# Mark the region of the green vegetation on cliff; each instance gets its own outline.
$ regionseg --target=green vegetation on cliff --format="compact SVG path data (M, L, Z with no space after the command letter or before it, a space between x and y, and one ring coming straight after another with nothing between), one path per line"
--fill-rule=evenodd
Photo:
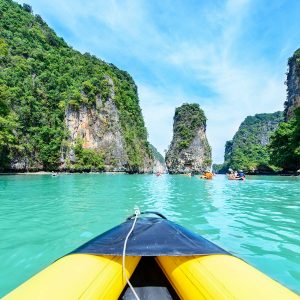
M174 121L174 135L181 140L178 145L181 150L188 147L196 135L198 128L202 125L206 126L206 119L205 115L203 111L198 104L189 104L185 103L180 107L176 108L175 112Z
M294 52L293 56L289 58L288 65L288 70L286 83L287 85L287 99L284 104L285 109L284 112L285 122L282 122L271 138L271 142L269 147L270 155L272 163L286 171L295 171L300 169L300 48Z
M300 106L294 110L294 115L288 122L284 122L280 124L278 128L275 132L271 137L271 141L269 146L270 154L271 159L272 163L281 168L285 171L295 171L300 169Z
M246 118L235 135L232 141L228 141L225 146L225 154L223 166L219 172L227 171L229 167L236 169L244 169L247 171L270 172L271 170L295 171L300 169L300 77L300 49L298 49L288 61L289 70L287 74L287 100L284 104L285 109L283 114L279 112L272 114L262 114Z
M283 112L276 112L274 113L257 114L254 116L248 116L241 124L232 141L228 141L225 146L224 169L232 168L233 170L242 169L247 172L253 172L257 171L262 172L268 172L274 170L274 163L272 163L267 145L269 144L270 136L278 127L279 123L283 121Z
M150 147L153 154L154 158L160 162L161 164L165 164L165 160L164 158L158 150L151 144L150 143Z
M223 168L223 164L213 164L212 167L212 171L217 174L223 173L222 172Z
M110 79L114 83L114 100L118 110L127 153L129 160L129 170L136 170L142 163L145 155L151 157L152 153L147 142L147 133L138 100L137 88L133 80L127 72L120 70L113 65L106 63L87 53L81 54L70 47L50 29L39 15L34 16L29 5L21 6L10 0L0 0L0 169L9 169L12 164L19 163L25 169L42 169L49 170L58 168L60 163L61 151L67 135L64 119L66 109L70 106L77 110L82 105L93 107L97 97L101 97L104 102L110 94ZM83 169L85 160L81 161ZM89 159L88 167L93 160ZM90 157L93 153L85 154Z
M88 170L97 171L103 171L104 169L104 155L94 149L85 149L82 147L82 143L81 141L77 141L76 146L75 144L74 152L76 156L76 161L75 165L73 169L76 171L90 171Z
M284 104L284 108L285 121L287 121L292 117L294 116L294 111L299 105L300 107L300 49L299 49L294 52L293 56L289 58L288 63L288 70L286 82L287 88L287 98Z

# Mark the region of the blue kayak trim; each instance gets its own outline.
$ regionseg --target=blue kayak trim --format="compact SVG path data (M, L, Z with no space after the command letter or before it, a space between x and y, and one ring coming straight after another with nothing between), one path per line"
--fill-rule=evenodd
M145 218L138 218L134 229L127 242L126 256L187 256L200 255L223 254L231 255L228 252L197 234L169 220L155 217L147 217ZM71 252L70 254L79 253L101 255L111 255L122 256L122 253L125 239L134 221L130 218L123 223L103 233Z

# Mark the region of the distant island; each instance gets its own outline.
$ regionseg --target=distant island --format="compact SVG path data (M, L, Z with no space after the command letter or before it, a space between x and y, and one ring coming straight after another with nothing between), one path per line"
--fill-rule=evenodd
M254 116L248 116L241 125L231 141L228 141L225 146L224 164L213 165L214 171L218 173L226 173L230 167L236 170L241 169L250 174L295 174L300 173L300 77L300 49L298 49L288 61L287 86L287 99L284 103L284 113L278 112L271 114L258 114Z
M136 84L128 73L87 53L81 54L70 47L50 29L40 15L33 15L31 7L26 4L22 6L12 1L0 0L0 65L1 69L0 82L0 170L12 171L62 170L77 171L123 171L131 173L151 172L155 164L154 154L147 139L147 133L139 104Z
M203 110L200 108L199 104L191 104L185 103L180 107L176 108L174 117L173 134L173 138L169 148L166 154L166 163L169 173L173 174L190 173L194 173L198 174L210 168L212 160L211 157L211 149L206 136L206 117Z
M276 112L274 113L257 114L254 116L248 116L241 124L238 130L232 140L226 142L225 148L224 163L218 171L225 172L230 168L235 170L242 169L247 173L253 173L268 174L278 170L278 168L271 164L270 153L268 146L270 142L270 137L275 132L278 127L280 122L283 122L284 118L282 112Z

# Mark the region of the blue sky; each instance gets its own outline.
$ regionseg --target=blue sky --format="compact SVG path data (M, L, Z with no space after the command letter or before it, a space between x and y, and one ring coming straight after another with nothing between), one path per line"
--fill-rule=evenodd
M221 1L193 0L184 1L174 0L124 0L120 1L110 0L25 0L33 7L34 13L40 14L47 23L74 48L82 52L89 52L129 72L137 83L141 105L150 140L162 154L167 149L172 137L173 115L176 107L186 102L197 102L203 108L208 119L207 126L207 135L213 150L213 162L223 162L224 145L227 140L231 139L241 123L247 115L282 110L286 96L285 75L287 68L287 60L300 45L300 0L225 0Z

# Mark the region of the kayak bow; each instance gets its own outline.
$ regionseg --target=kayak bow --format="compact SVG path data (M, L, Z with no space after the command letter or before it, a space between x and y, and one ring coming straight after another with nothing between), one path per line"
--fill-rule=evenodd
M232 299L251 300L255 299L292 300L300 299L296 294L251 266L244 261L234 256L211 242L179 225L160 217L139 217L128 241L126 252L126 273L140 299L206 299L227 300ZM125 239L134 220L130 218L123 223L100 235L78 248L69 254L59 259L8 294L4 299L8 300L19 299L46 299L134 299L132 292L128 287L123 277L122 262L122 252Z

